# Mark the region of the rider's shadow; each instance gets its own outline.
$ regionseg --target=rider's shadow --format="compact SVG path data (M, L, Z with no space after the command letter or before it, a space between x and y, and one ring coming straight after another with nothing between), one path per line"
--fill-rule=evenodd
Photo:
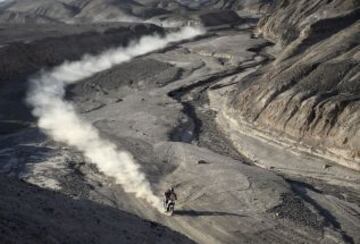
M247 217L247 215L242 215L235 213L224 212L218 211L205 211L187 210L177 210L173 212L175 213L173 214L180 216L218 216L228 216L243 217Z

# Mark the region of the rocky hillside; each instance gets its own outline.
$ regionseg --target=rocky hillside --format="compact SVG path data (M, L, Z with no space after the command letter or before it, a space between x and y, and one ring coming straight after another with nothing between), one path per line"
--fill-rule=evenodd
M259 11L264 12L269 6L272 0L258 0L254 1L242 0L205 0L201 1L171 0L123 0L121 1L107 0L16 0L8 0L0 6L0 23L79 23L124 21L122 22L143 21L149 19L155 16L162 16L172 14L186 13L190 11L194 11L203 9L210 10L217 9L236 10L245 9L257 12Z
M27 184L16 179L1 175L0 180L1 187L0 191L1 195L0 208L0 242L9 244L16 243L155 243L194 243L185 236L159 224L142 219L134 215L115 209L111 207L99 204L84 199L76 200L58 193Z
M354 169L360 170L360 67L360 2L355 0L333 0L295 1L284 0L276 2L272 10L262 18L258 25L258 34L277 44L271 51L276 57L275 61L263 68L239 81L236 89L229 98L226 112L229 117L236 120L238 124L249 129L254 134L260 134L270 140L295 147L332 160L338 163Z
M134 1L90 0L38 0L34 1L26 0L14 0L9 2L2 7L2 12L0 15L0 21L4 23L53 23L64 22L64 23L83 22L123 21L132 21L139 17L152 17L153 15L166 13L166 11L155 7L155 8L141 5Z

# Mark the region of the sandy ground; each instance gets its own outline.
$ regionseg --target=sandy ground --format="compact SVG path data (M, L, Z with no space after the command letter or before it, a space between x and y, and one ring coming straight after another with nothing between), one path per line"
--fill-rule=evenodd
M179 44L165 50L141 57L103 72L81 82L70 88L68 96L75 104L83 119L90 121L100 130L102 135L117 144L119 148L129 150L141 165L158 196L170 185L175 186L179 199L174 217L167 217L157 212L144 202L124 192L120 186L114 184L112 179L107 178L73 149L53 142L34 128L1 138L1 161L10 162L1 166L1 172L19 177L31 183L56 190L77 199L87 199L164 225L199 243L359 243L359 174L333 166L323 170L324 163L301 154L292 153L260 140L253 135L240 134L225 118L221 106L223 99L237 78L253 71L266 62L268 57L253 51L266 44L265 40L254 39L249 31L223 30L189 43Z

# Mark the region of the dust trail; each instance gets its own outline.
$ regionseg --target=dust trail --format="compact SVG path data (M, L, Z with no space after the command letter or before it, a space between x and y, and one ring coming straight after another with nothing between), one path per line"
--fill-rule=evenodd
M117 183L121 185L126 192L133 193L138 197L146 200L154 207L161 211L162 207L160 198L155 195L152 190L149 182L146 178L140 167L129 152L118 150L115 144L105 139L100 137L99 133L93 125L81 119L77 114L72 104L64 100L65 88L68 84L72 84L78 81L91 76L98 72L108 69L118 64L128 61L137 56L145 54L152 51L166 47L169 43L192 38L203 33L203 29L191 27L186 27L176 32L170 33L163 37L156 35L150 36L146 36L124 48L124 47L108 50L97 56L92 56L86 55L80 61L70 62L66 62L59 66L49 71L42 71L37 77L30 79L31 84L31 88L28 93L27 101L33 108L32 112L34 116L38 117L38 126L56 141L65 143L78 149L105 174L115 178Z

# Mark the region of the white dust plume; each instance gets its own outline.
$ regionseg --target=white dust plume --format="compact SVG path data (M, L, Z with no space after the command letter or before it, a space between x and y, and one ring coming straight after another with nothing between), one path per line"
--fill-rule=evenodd
M64 100L65 88L68 84L72 84L78 81L91 76L98 72L108 69L118 64L128 61L137 56L145 54L165 47L170 43L192 38L203 33L203 29L191 27L185 27L176 32L166 34L163 38L158 35L145 36L127 47L121 47L103 52L102 54L95 56L86 55L81 60L73 62L66 62L59 66L49 71L42 71L37 77L30 79L31 87L27 97L27 101L33 108L32 112L34 116L38 117L38 126L46 133L56 141L63 143L76 148L82 152L88 160L95 164L102 172L108 176L114 177L117 183L121 185L126 192L133 193L138 197L144 199L157 209L162 209L160 198L153 193L149 182L137 163L129 152L118 150L115 144L105 139L100 137L98 130L91 124L81 119L77 114L72 104Z

